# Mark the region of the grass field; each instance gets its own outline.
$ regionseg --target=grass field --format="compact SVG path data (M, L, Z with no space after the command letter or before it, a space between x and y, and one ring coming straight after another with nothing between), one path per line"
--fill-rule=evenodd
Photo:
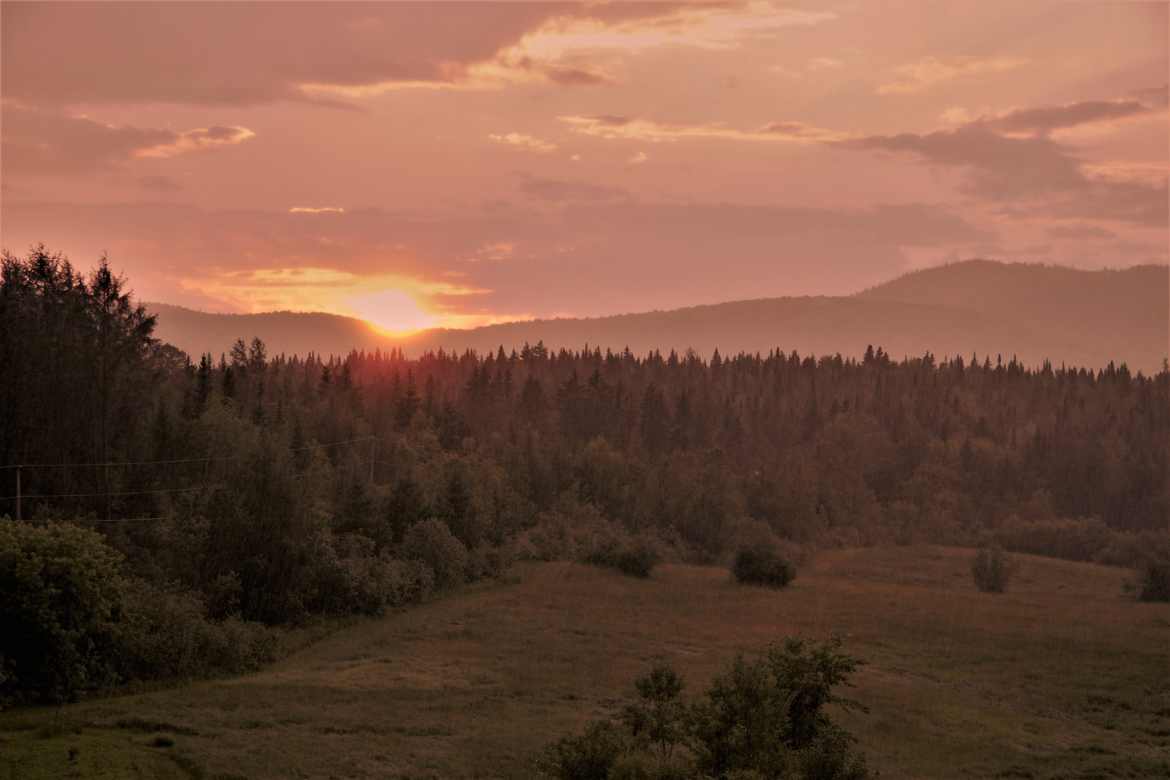
M0 715L0 779L52 777L528 777L535 752L552 739L576 731L589 719L612 712L632 690L632 680L656 660L669 660L696 691L739 650L753 652L788 634L844 636L848 651L868 661L849 695L869 706L870 713L841 716L884 778L1130 778L1170 776L1170 605L1137 603L1121 594L1124 570L1026 557L1009 593L997 596L976 592L969 573L970 550L918 547L823 552L785 592L736 587L723 569L664 565L646 582L570 563L522 566L514 583L481 586L412 610L347 628L256 675L78 704L58 710L23 710Z

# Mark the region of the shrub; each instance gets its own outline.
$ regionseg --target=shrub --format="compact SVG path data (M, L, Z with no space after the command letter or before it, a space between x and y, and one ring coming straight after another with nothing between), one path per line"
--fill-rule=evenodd
M214 627L206 621L206 609L199 599L190 593L166 592L139 580L128 584L123 616L114 629L119 652L117 660L119 672L124 679L153 679L169 677L188 677L207 671Z
M1025 521L1013 515L1007 518L994 534L994 544L1008 550L1024 553L1047 556L1076 561L1094 561L1120 535L1097 518L1047 518Z
M976 555L972 563L972 573L975 584L980 591L990 593L1004 593L1014 572L1014 565L1007 554L998 546L982 547Z
M213 641L209 646L209 670L214 671L237 673L257 670L263 665L273 662L278 654L278 635L276 631L262 624L232 617L216 625L216 630L213 635Z
M586 557L594 550L617 539L620 535L619 529L604 518L595 506L563 497L554 509L541 513L538 517L535 525L519 535L516 540L517 555L522 559L547 561L556 560L577 560Z
M759 585L776 588L786 587L796 576L795 568L790 562L768 548L742 548L736 553L732 568L732 572L736 581L742 584Z
M473 579L498 578L506 572L512 564L512 550L502 546L480 545L469 552L469 576Z
M123 574L121 557L95 532L62 522L43 527L0 519L0 624L4 634L5 655L0 657L0 699L29 699L58 702L75 699L81 691L103 688L123 681L202 676L215 673L251 671L276 658L277 636L272 629L233 618L221 623L210 621L203 601L195 592L163 589Z
M686 734L686 711L681 696L685 682L670 666L660 665L653 668L649 674L634 681L639 698L622 712L622 719L634 740L653 751L662 763L672 758L676 746L684 741Z
M419 560L403 560L391 558L385 554L377 557L348 558L343 561L343 565L348 573L350 594L347 605L349 610L376 615L388 609L425 600L435 587L435 574L427 564Z
M465 583L469 562L467 549L451 532L441 520L429 519L413 525L405 534L402 546L403 557L424 563L433 571L436 588L446 588Z
M1150 562L1143 567L1139 593L1138 594L1139 600L1149 602L1170 602L1170 562L1163 561L1161 562Z
M112 683L116 672L111 664L114 626L123 608L125 581L121 574L122 556L108 546L98 533L67 523L39 526L0 518L0 625L4 638L4 651L7 679L0 683L0 699L12 697L58 702L72 700L83 690Z
M637 543L619 551L615 563L618 570L627 575L642 578L648 578L659 559L657 552L646 543Z
M697 701L688 704L681 696L684 681L669 667L658 667L636 682L639 699L625 709L619 721L593 722L581 736L565 738L546 749L541 767L547 774L566 780L601 778L629 780L670 780L692 778L823 780L864 780L870 776L864 757L853 749L853 739L830 718L825 706L832 704L841 709L864 709L838 694L862 662L841 652L839 639L820 644L792 638L771 648L763 658L748 660L739 656Z
M565 737L550 746L545 752L542 763L544 771L561 780L608 780L611 770L625 749L625 738L619 725L606 721L595 721L588 725L583 735L575 737Z
M254 670L275 659L277 648L277 633L264 625L233 618L220 622L209 621L202 601L194 593L164 590L139 580L128 583L123 615L115 627L116 663L120 676L127 680L190 678L220 673L240 673Z
M692 713L692 744L698 769L705 776L723 777L738 771L756 771L763 777L785 777L841 780L868 776L861 756L852 754L849 737L831 720L823 708L830 703L846 709L861 707L835 693L837 688L846 686L861 662L841 652L839 639L817 644L793 638L771 648L763 658L749 661L738 657L728 671L718 676ZM841 759L839 768L816 757L831 751ZM860 766L861 774L846 772Z
M644 541L611 541L596 548L586 555L585 561L593 565L614 569L628 576L643 578L648 578L659 559L657 552L651 545Z

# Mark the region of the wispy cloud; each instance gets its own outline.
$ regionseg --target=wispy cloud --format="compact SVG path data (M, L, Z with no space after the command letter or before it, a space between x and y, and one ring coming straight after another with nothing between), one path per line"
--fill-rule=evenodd
M311 215L324 214L343 214L346 210L342 207L309 207L300 206L287 209L290 214L307 214Z
M1017 110L985 120L990 126L1007 133L1022 133L1046 135L1055 131L1090 124L1120 120L1149 113L1151 108L1135 100L1120 100L1116 101L1084 101L1058 106L1051 106Z
M133 156L141 158L167 158L219 146L229 146L239 144L254 138L256 134L248 128L240 127L218 127L198 128L178 133L172 140L136 150Z
M807 64L807 69L811 71L817 71L831 69L836 69L841 67L845 64L840 60L832 57L822 56L811 59Z
M805 80L815 76L823 76L826 72L838 70L844 67L844 61L834 57L820 56L809 59L801 64L790 65L786 64L777 64L770 67L769 71L791 80Z
M982 57L955 57L944 59L929 57L893 68L893 79L877 87L877 94L906 94L922 92L951 81L1009 71L1027 64L1028 59L1008 56Z
M526 134L514 132L503 134L491 134L487 137L494 142L510 146L527 151L539 153L549 153L558 150L558 144Z
M654 142L671 142L688 139L704 139L755 142L818 143L848 140L852 134L817 127L794 121L778 121L750 130L732 128L720 123L693 124L671 123L614 115L595 115L591 116L559 116L559 120L569 125L573 132L611 140L619 139Z
M1051 138L1051 130L1118 114L1127 115L1134 109L1124 104L1084 103L1060 107L1044 107L1009 113L993 120L981 119L950 129L924 133L907 133L858 137L839 143L838 147L905 155L930 165L959 169L965 173L964 191L971 196L1003 206L1013 202L1012 213L1028 216L1046 215L1067 218L1091 218L1162 227L1168 221L1167 177L1165 168L1155 169L1152 176L1140 177L1123 165L1087 164L1069 147ZM1026 130L1023 134L1007 130Z
M608 201L629 198L629 193L619 188L586 182L523 176L519 186L520 191L531 198L552 203L587 202Z
M239 144L254 138L256 133L246 128L214 126L183 131L110 124L85 115L74 115L60 111L6 104L3 109L3 152L5 172L54 174L124 166L137 159L168 158L204 150Z

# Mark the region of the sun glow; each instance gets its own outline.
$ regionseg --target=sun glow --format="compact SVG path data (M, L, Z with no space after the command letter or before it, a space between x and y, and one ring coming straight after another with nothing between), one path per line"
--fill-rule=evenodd
M349 298L345 302L353 314L363 319L378 330L388 335L397 336L405 336L417 331L439 326L440 318L427 310L407 292L397 289L385 289L374 292L365 293Z
M246 271L222 271L207 278L186 278L180 281L182 288L222 302L231 310L246 312L284 311L315 311L360 318L377 330L391 336L404 337L422 330L438 327L465 327L492 318L482 315L467 315L448 312L435 299L450 296L473 296L487 294L489 290L449 282L435 281L394 274L361 275L333 268L302 267L298 268L265 268Z

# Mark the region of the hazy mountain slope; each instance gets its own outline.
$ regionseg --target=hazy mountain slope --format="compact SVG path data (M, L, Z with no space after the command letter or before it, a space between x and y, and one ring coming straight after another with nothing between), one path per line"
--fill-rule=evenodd
M861 354L868 344L880 345L895 356L920 354L929 348L940 356L966 349L971 332L981 334L978 342L1010 346L1013 332L974 312L961 311L938 306L855 298L803 297L743 301L673 310L601 318L551 320L501 324L468 331L437 331L419 335L409 343L412 349L443 347L447 349L495 349L501 344L507 349L540 339L550 348L579 348L587 343L619 350L627 346L634 352L690 348L707 357L717 348L725 354L742 351L763 352L776 348L808 354Z
M157 336L194 356L209 352L216 356L228 352L237 337L248 341L257 336L267 344L269 354L347 354L352 348L369 350L393 346L391 341L360 319L321 313L277 312L254 314L219 314L202 312L162 303L145 303L146 307L158 317Z
M934 303L946 307L966 309L1017 328L1016 349L1022 354L1043 354L1054 359L1102 366L1110 360L1127 362L1133 369L1156 370L1167 355L1170 338L1170 269L1166 266L1140 266L1119 270L1084 271L1065 267L998 263L980 259L914 272L859 294L859 298L892 302ZM1082 357L1076 360L1065 356L1074 354Z
M1118 271L1082 271L1065 267L1013 264L974 260L912 273L851 297L774 298L603 318L510 323L467 331L435 331L412 339L412 348L481 349L510 348L542 338L549 347L579 347L586 343L642 351L692 348L707 356L717 347L725 353L741 350L762 352L777 347L802 353L860 355L868 344L880 345L896 357L932 352L939 357L958 354L1015 356L1033 366L1048 361L1101 368L1111 361L1127 363L1132 369L1153 372L1161 366L1170 336L1170 269L1164 266L1144 266Z
M509 350L542 340L551 348L580 348L586 344L644 353L651 349L694 349L701 354L767 351L776 348L802 353L861 355L868 344L882 347L897 358L932 352L938 357L959 354L1016 356L1033 366L1045 361L1101 368L1113 360L1150 373L1159 369L1166 354L1170 321L1170 271L1164 266L1146 266L1116 271L1082 271L1060 267L969 261L912 273L854 296L762 299L608 317L515 322L467 330L432 330L395 342L356 319L323 314L277 313L249 315L208 314L160 304L149 305L159 316L159 336L192 354L225 352L236 338L260 336L272 352L338 354L401 344L411 355L430 349Z

